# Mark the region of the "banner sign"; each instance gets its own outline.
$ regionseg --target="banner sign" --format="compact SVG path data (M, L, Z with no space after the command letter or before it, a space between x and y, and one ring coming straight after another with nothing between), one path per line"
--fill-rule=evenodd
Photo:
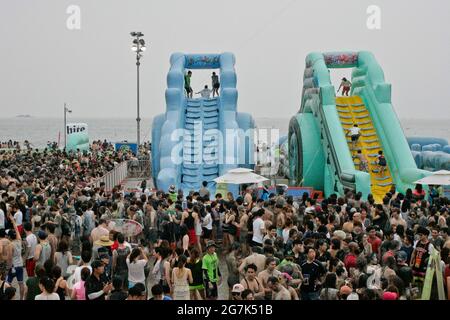
M115 151L129 152L127 151L130 150L134 155L136 155L138 150L137 143L123 142L116 142L115 145Z
M83 151L89 151L89 144L88 125L85 123L70 123L66 125L66 132L67 140L66 151L76 151L78 150Z
M219 183L217 184L216 185L216 190L215 194L220 193L221 193L223 198L226 198L228 191L228 187L226 183Z
M285 191L285 195L294 197L295 198L301 198L305 192L308 194L308 197L311 197L313 193L313 188L309 187L288 187ZM272 186L268 188L269 192L269 194L272 193L277 194L277 187L273 186ZM259 186L258 191L258 196L260 197L262 196L263 188Z

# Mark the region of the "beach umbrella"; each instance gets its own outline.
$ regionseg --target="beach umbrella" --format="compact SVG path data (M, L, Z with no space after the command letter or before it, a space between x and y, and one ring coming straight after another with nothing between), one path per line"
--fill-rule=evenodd
M263 182L269 180L269 179L254 173L253 170L244 168L238 168L227 171L227 173L213 180L217 183L236 184L255 184Z
M446 185L450 185L450 171L445 170L441 170L439 171L433 172L432 175L425 177L414 182L415 184L434 185L441 185L445 186Z

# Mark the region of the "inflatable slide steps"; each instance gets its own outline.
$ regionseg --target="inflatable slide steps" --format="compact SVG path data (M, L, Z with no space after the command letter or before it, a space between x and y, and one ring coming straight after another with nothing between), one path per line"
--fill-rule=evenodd
M188 99L185 111L185 118L183 144L183 163L181 169L181 175L182 189L187 190L199 190L203 181L207 181L210 188L215 184L213 180L219 176L218 155L218 142L217 131L219 128L219 98L207 99L199 98L201 99Z
M356 155L358 149L361 149L367 160L369 165L369 173L371 176L371 191L377 203L380 203L385 195L389 190L392 184L392 179L388 166L382 176L378 173L376 161L379 150L382 150L381 143L375 130L369 113L362 100L359 96L351 96L349 97L336 97L336 107L341 123L346 135L348 134L348 130L356 123L361 129L361 135L355 150L352 150L351 138L346 136L347 142L353 158L356 170L359 170L359 160Z

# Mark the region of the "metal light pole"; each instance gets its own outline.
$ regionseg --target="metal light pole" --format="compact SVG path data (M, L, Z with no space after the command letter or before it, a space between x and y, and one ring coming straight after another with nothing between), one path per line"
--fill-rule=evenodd
M67 129L67 113L72 113L72 110L68 109L66 105L66 103L64 103L64 149L66 149L66 145Z
M143 38L144 34L140 32L130 32L131 36L134 37L132 44L131 50L136 53L137 80L137 119L136 117L137 124L137 155L139 154L140 138L140 119L141 121L140 114L140 80L139 73L140 61L142 54L146 49L145 42Z

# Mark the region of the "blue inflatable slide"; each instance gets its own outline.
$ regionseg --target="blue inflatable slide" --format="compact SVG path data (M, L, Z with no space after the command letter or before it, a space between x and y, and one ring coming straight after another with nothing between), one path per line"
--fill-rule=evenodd
M166 103L166 112L154 118L152 128L152 167L154 183L157 188L166 191L172 184L186 192L199 189L203 181L207 182L213 197L215 188L214 179L234 168L241 167L252 168L254 155L253 131L255 124L253 119L249 114L237 112L238 91L236 87L237 79L234 67L236 59L232 53L212 54L193 54L173 53L170 59L170 69L167 76L167 87L165 95ZM212 98L188 98L185 91L184 76L189 69L215 69L220 78L220 96ZM228 186L229 192L238 186Z

